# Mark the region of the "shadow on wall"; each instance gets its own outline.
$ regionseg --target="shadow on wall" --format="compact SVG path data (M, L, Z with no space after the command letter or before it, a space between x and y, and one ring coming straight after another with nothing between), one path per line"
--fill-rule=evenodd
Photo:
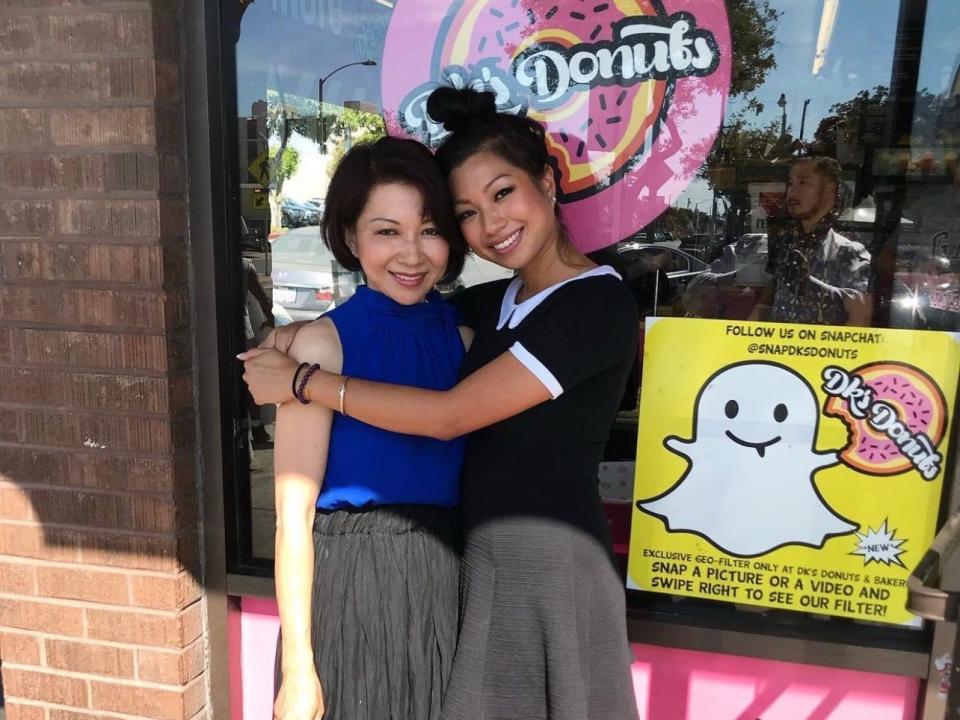
M47 665L53 668L50 645L70 641L119 643L142 648L142 652L124 651L123 667L102 669L104 676L188 684L203 667L203 631L200 515L192 445L195 425L191 410L170 417L153 386L176 387L178 380L91 374L80 376L54 370L43 372L44 381L66 393L81 391L96 397L97 388L125 386L117 396L138 404L156 404L150 415L140 409L136 417L111 410L53 410L73 403L51 398L40 399L45 407L0 408L0 442L18 443L0 445L0 593L0 625L16 642L3 649L6 687L9 697L23 697L34 671L43 672L38 642L47 646ZM158 664L170 651L192 655L173 676ZM43 437L61 447L29 447ZM101 674L84 660L86 670ZM25 666L12 670L10 663Z

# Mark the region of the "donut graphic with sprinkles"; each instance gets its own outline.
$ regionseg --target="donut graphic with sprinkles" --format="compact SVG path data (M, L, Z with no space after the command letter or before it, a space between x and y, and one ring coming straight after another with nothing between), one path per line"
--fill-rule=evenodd
M842 419L848 428L848 443L838 457L845 465L866 474L880 476L893 475L916 469L922 473L929 468L925 475L930 481L939 474L942 460L937 450L945 435L948 417L946 398L937 383L920 369L904 363L882 362L862 366L851 373L864 390L857 395L866 399L863 412L857 413L849 400L839 396L831 396L824 405L824 414Z
M723 113L730 76L730 38L723 0L618 0L607 2L585 0L402 0L392 14L383 56L382 100L390 134L412 136L435 148L446 134L426 113L426 97L440 84L494 91L500 111L527 114L547 127L549 152L559 174L558 198L564 205L565 219L575 243L584 251L607 246L643 228L663 212L697 174L714 142Z

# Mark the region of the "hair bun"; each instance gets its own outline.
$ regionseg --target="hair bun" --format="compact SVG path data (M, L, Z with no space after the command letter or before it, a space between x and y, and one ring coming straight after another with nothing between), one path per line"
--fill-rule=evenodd
M447 131L457 132L480 119L492 117L497 114L495 96L491 91L480 92L469 88L459 89L445 86L436 89L430 95L427 102L427 111L430 117L435 121L442 124Z

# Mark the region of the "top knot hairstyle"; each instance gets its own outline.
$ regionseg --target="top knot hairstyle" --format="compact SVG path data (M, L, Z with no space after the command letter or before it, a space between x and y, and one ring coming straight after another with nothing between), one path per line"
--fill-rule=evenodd
M321 233L325 243L343 267L352 271L362 270L358 259L349 248L348 237L353 232L374 187L378 185L396 183L412 187L418 191L423 201L422 216L431 220L449 246L449 258L441 284L450 282L460 276L468 249L455 216L449 186L435 158L425 146L413 140L385 137L373 142L354 145L342 158L334 173L327 191L324 214L321 223Z
M427 111L430 117L452 133L440 146L435 155L442 170L448 175L470 157L480 151L490 151L536 179L541 178L547 167L551 168L559 187L556 168L547 150L545 129L541 124L527 117L497 111L494 94L466 88L439 87L430 94L427 104ZM555 212L559 221L559 203L556 203Z

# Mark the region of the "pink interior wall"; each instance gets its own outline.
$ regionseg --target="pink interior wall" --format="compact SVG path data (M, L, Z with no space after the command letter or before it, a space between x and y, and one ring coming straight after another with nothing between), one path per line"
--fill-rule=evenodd
M916 720L916 706L920 683L915 679L794 664L633 644L633 675L640 720ZM242 718L253 720L271 717L275 647L279 624L275 601L244 597L240 602L239 638L231 634L231 655L240 658Z
M779 662L634 644L633 678L641 720L916 720L916 706L920 683L916 679Z

